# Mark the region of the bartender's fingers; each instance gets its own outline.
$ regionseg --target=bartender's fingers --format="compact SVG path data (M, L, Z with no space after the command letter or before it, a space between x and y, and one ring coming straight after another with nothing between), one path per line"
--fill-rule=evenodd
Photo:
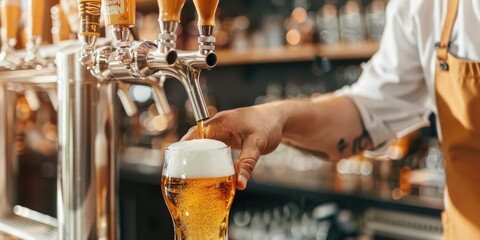
M246 188L248 180L250 177L254 169L263 149L265 148L265 143L263 139L259 137L254 134L247 137L243 142L243 144L240 155L238 159L235 164L236 175L237 181L237 189L242 190Z

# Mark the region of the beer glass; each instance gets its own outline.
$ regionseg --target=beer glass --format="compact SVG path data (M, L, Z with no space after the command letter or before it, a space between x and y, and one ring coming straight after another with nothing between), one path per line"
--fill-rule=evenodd
M175 240L187 240L228 239L228 222L230 209L235 193L235 175L230 148L221 142L209 139L194 140L178 142L171 145L166 149L161 186L163 196L173 220L175 233Z

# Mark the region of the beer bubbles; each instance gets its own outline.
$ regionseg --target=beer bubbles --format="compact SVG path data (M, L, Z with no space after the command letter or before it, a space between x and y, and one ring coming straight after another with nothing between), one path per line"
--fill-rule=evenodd
M230 148L223 143L212 139L201 139L174 143L167 148L165 156L165 161L162 174L162 193L173 220L175 228L175 239L228 239L227 234L229 214L235 193L235 175Z

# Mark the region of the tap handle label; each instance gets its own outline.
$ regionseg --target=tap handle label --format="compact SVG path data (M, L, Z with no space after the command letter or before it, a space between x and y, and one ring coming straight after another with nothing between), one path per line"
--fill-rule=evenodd
M16 38L17 34L18 25L21 13L20 0L0 0L0 19L2 30L1 35L6 37L8 39Z
M95 36L100 37L100 24L101 4L101 0L79 0L78 4L78 8L80 20L80 25L79 34L85 36Z
M105 0L104 5L105 3L105 22L107 26L122 26L126 27L135 26L135 22L136 0Z
M34 36L42 36L43 29L43 25L45 13L45 0L28 0L28 5L27 11L28 9L27 20L27 35Z

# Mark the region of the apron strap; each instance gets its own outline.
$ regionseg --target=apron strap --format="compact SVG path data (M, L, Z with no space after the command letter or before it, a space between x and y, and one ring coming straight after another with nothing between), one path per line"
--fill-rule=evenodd
M447 13L444 24L443 28L440 42L436 44L437 50L437 57L441 62L445 62L447 59L450 41L450 39L457 13L458 10L459 0L449 0L448 4Z

